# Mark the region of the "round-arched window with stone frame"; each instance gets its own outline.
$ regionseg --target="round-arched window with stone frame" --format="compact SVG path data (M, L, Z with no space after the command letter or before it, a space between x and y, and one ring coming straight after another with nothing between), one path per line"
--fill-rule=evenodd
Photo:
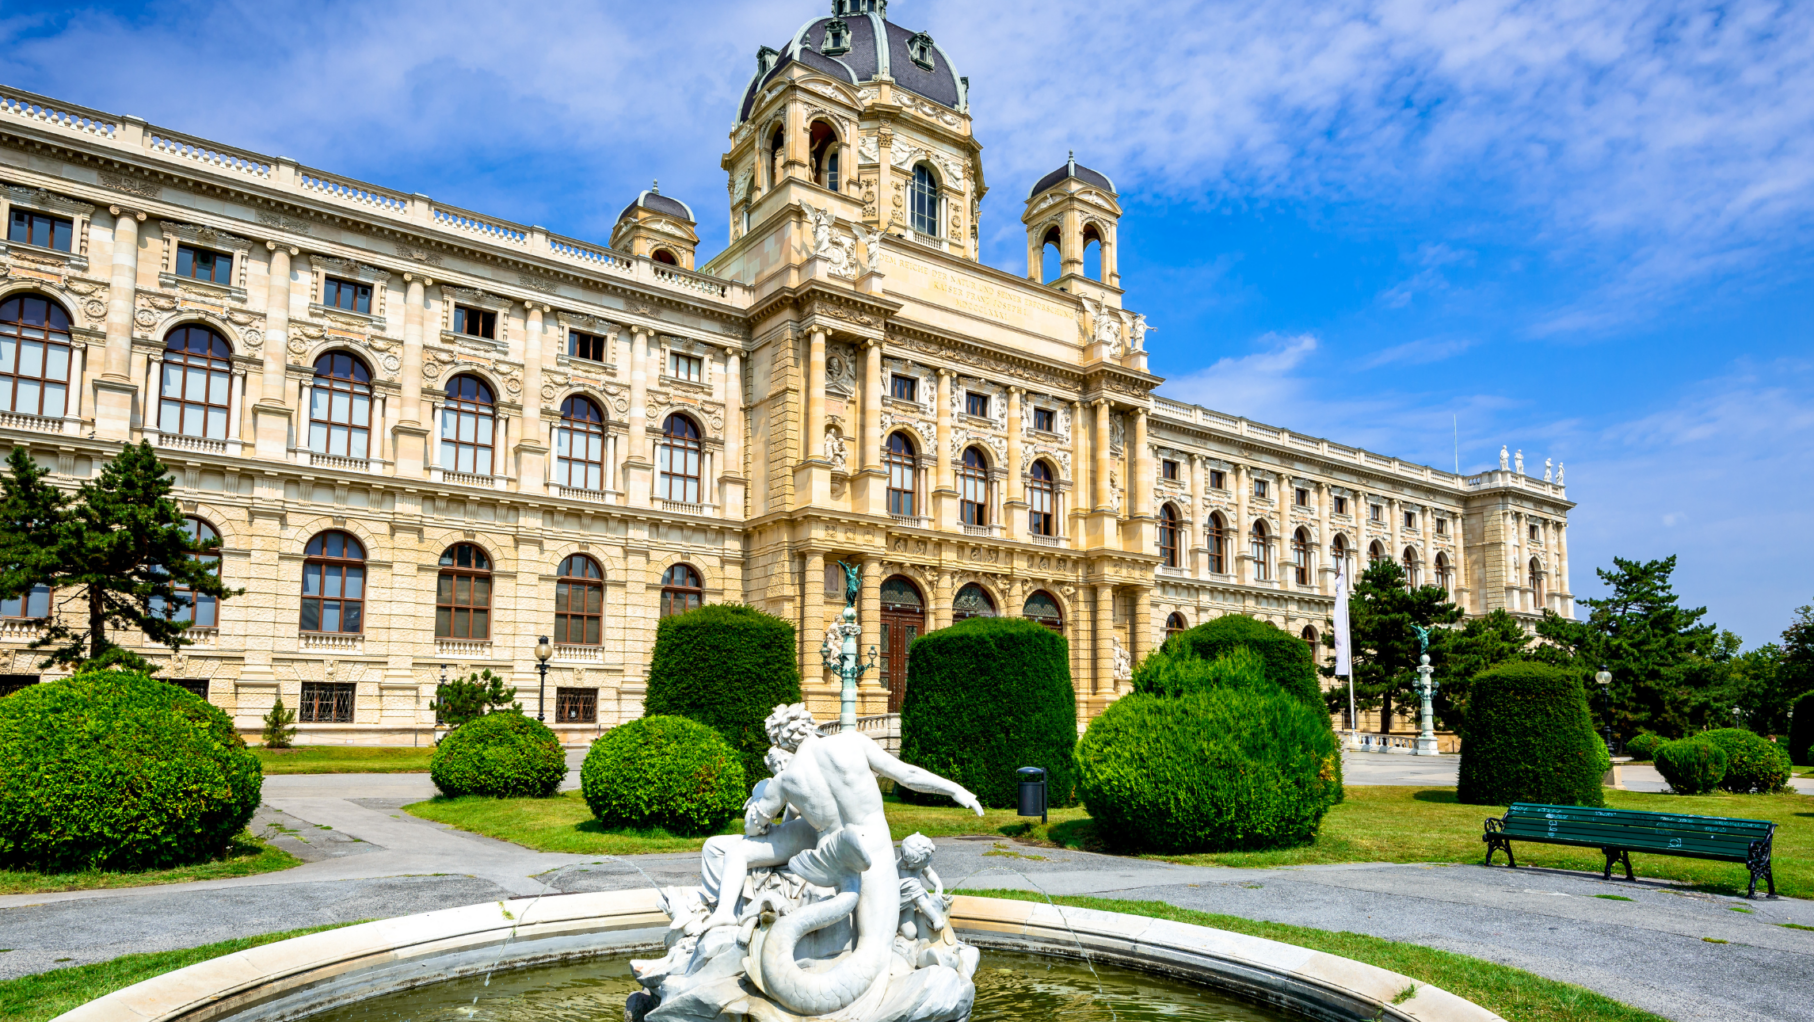
M597 561L586 554L574 554L564 559L559 565L556 594L554 644L598 646L602 641L603 572Z
M370 368L360 358L346 351L333 351L322 354L316 361L310 399L309 424L309 451L318 454L359 459L369 458L372 393Z
M68 389L72 358L70 318L66 310L54 300L35 294L20 294L0 302L0 410L49 418L62 418L68 409Z
M457 543L442 554L437 582L436 637L479 641L490 640L490 603L492 595L492 565L486 552L474 543Z
M1023 616L1059 634L1063 634L1064 630L1063 612L1056 599L1051 594L1039 589L1030 595L1023 606Z
M998 613L995 601L980 584L972 582L961 587L954 596L952 617L954 622L977 617L997 617Z

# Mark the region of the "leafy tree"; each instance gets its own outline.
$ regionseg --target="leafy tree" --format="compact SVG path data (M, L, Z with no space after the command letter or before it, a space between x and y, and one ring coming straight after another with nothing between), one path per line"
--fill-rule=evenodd
M1605 699L1591 699L1598 726L1610 726L1622 740L1645 730L1668 737L1682 736L1694 725L1697 694L1709 691L1719 681L1719 673L1711 668L1722 652L1714 625L1699 623L1707 608L1681 608L1669 580L1677 561L1675 556L1644 562L1615 558L1613 570L1597 569L1596 574L1613 589L1610 596L1580 601L1591 610L1587 621L1565 618L1546 609L1536 631L1545 642L1534 649L1531 657L1590 674L1604 666L1613 677Z
M297 729L293 726L296 715L293 709L286 709L279 694L270 711L262 717L263 722L262 741L266 748L278 749L289 748Z
M502 678L493 674L488 668L479 672L438 685L433 706L437 719L454 728L492 712L508 711L521 713L521 703L515 701L516 688L505 688Z
M1531 637L1522 624L1502 607L1484 616L1468 620L1461 628L1446 630L1433 637L1433 645L1440 644L1440 657L1432 655L1433 664L1440 662L1439 687L1433 706L1444 729L1460 732L1465 726L1467 707L1473 679L1484 671L1504 663L1528 659Z
M198 559L180 507L169 496L174 484L149 443L125 446L93 481L83 483L72 499L43 480L46 475L23 448L14 447L0 485L0 597L19 598L41 584L64 595L64 604L76 603L85 613L54 615L33 647L51 650L46 663L75 664L119 647L107 637L110 629L143 634L154 643L175 649L193 642L184 636L191 622L177 619L194 601L179 588L225 600L242 592L222 585L213 563Z
M1463 615L1459 608L1448 601L1446 591L1433 584L1410 589L1401 566L1389 558L1374 561L1360 577L1349 604L1354 691L1357 710L1379 709L1382 733L1389 728L1395 700L1421 701L1415 670L1419 663L1419 641L1414 626L1430 629L1453 623ZM1346 685L1331 688L1325 696L1331 711L1344 711L1349 703ZM1443 644L1434 634L1429 649L1433 666L1440 672ZM1334 662L1319 669L1327 677L1334 677ZM1333 628L1324 643L1333 647Z
M1814 693L1814 606L1804 605L1795 609L1793 620L1782 634L1777 662L1777 686L1786 707L1805 695ZM1787 716L1785 708L1784 721L1779 724L1772 720L1771 725L1772 731L1787 729Z

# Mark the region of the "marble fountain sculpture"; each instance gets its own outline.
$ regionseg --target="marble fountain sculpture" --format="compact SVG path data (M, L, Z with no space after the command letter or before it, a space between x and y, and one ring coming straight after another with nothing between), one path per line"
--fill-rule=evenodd
M629 997L625 1022L705 1022L743 1015L756 1022L820 1019L842 1022L958 1022L970 1016L979 951L955 937L948 914L951 903L930 863L934 844L922 835L910 835L897 850L890 837L878 776L921 792L942 794L982 816L979 800L960 785L900 761L867 736L852 730L824 736L803 704L778 706L766 721L772 777L757 783L745 807L745 834L709 838L702 853L702 886L665 888L660 894L670 920L664 957L630 963L644 989Z

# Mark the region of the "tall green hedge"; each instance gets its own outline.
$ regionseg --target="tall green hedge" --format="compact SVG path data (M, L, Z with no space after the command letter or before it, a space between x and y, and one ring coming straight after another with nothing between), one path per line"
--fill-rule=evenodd
M785 620L744 605L714 604L660 620L644 700L645 714L681 716L706 724L721 733L740 756L745 777L751 784L769 774L762 761L770 745L762 724L777 705L802 702L794 626Z
M1077 738L1076 698L1069 669L1067 639L1030 621L1017 618L972 618L918 638L911 646L907 686L901 708L901 759L955 781L974 793L985 807L1008 808L1017 804L1019 766L1036 766L1046 769L1050 805L1075 804L1072 750ZM926 804L949 804L949 799L897 789L904 800Z
M1166 641L1162 649L1171 653L1187 650L1202 660L1212 661L1244 645L1264 659L1266 678L1310 706L1322 707L1323 700L1311 649L1303 639L1268 622L1238 614L1228 614L1173 636Z
M1175 697L1136 693L1122 696L1092 722L1077 747L1080 792L1100 836L1111 845L1133 852L1180 853L1283 847L1313 840L1323 815L1340 797L1340 752L1326 713L1272 687L1244 686L1197 690Z
M1531 662L1509 662L1484 671L1474 677L1463 738L1458 783L1458 801L1469 804L1504 805L1519 801L1566 805L1603 806L1602 781L1610 761L1603 742L1593 729L1581 678L1550 666Z
M166 868L209 859L219 853L248 823L261 800L261 765L223 712L186 690L135 672L105 670L29 687L0 701L0 865L48 871Z
M581 768L582 795L597 819L605 828L660 828L676 834L712 834L738 814L750 790L737 755L719 733L705 725L677 716L642 717L611 729L593 743Z
M1789 751L1794 764L1814 767L1814 691L1802 696L1795 704L1789 736Z
M443 794L450 796L481 795L496 797L550 797L567 774L565 751L555 733L543 723L512 709L485 714L460 725L441 740L430 760L430 777Z

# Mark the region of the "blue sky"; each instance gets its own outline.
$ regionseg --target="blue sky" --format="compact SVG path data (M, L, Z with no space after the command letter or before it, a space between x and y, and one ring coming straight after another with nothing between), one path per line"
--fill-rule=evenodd
M889 19L932 34L968 77L990 192L982 220L987 262L1024 269L1019 211L1028 185L1070 150L1117 181L1124 204L1122 271L1128 301L1159 328L1148 340L1170 396L1440 466L1475 470L1494 464L1501 443L1568 464L1574 592L1595 596L1594 565L1679 554L1678 591L1753 645L1776 638L1795 606L1814 600L1811 458L1814 453L1814 257L1814 6L1783 4L1421 2L1122 5L1106 18L1101 4L893 0ZM462 4L247 3L0 6L0 82L555 230L603 241L616 212L653 177L697 209L708 254L724 244L726 183L717 163L758 45L777 46L827 2Z

